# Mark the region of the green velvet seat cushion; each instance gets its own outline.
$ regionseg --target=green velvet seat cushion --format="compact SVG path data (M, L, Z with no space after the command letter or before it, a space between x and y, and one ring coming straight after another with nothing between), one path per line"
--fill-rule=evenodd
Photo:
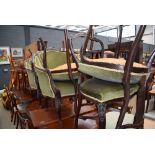
M94 65L91 65L83 63L79 63L79 69L77 69L81 72L89 75L102 80L114 82L121 83L122 81L123 76L124 72L125 71L114 69L103 67L98 66ZM130 83L137 83L140 79L142 75L147 75L147 73L133 73L132 71L131 76ZM111 58L106 58L109 59L113 59Z
M106 113L106 129L115 129L116 127L117 122L120 114L120 112L110 112ZM126 113L122 124L123 125L129 124L133 124L134 119L134 115L132 114L130 114Z
M69 72L65 72L61 73L53 73L52 76L53 74L53 79L56 81L66 81L70 80L68 73ZM76 79L78 78L78 72L76 71L74 72L72 72L73 78Z
M73 95L75 95L75 90L72 82L68 81L59 81L55 82L56 85L59 90L60 90L62 98L63 97Z
M41 69L35 68L36 73L38 77L40 88L43 95L46 96L54 98L55 96L51 86L50 80L48 74L46 73L44 69ZM74 95L75 93L74 87L72 82L70 81L56 81L54 82L56 86L60 91L62 97Z
M124 93L123 86L122 84L109 82L93 78L85 81L80 85L80 92L84 95L96 101L101 103L115 99L121 98L124 97ZM130 95L134 94L138 89L139 88L138 84L131 84L130 87Z
M57 82L55 82L56 87L60 90L61 96L62 97L75 95L75 92L73 84L71 82L67 81L61 82L63 81L59 82L61 81ZM46 96L54 98L55 97L53 92L51 88L50 89L50 90L46 87L50 87L49 86L45 85L44 88L41 89L43 95Z

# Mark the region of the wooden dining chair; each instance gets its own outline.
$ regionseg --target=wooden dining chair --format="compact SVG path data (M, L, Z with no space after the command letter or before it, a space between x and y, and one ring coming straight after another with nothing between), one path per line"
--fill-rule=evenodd
M20 120L18 116L19 116L19 112L20 113L20 117L21 115L25 117L26 116L27 116L26 114L27 110L26 110L28 106L32 101L31 99L23 99L15 94L14 89L13 87L13 91L10 91L9 88L5 87L5 88L9 102L9 108L11 115L11 122L13 121L14 124L16 124L16 128L20 127L19 126Z
M36 74L37 74L40 87L42 95L46 97L51 98L55 106L55 109L57 113L57 120L58 118L60 124L62 125L61 114L61 109L62 99L67 97L70 98L75 97L75 89L74 84L71 79L71 75L73 80L74 78L74 71L70 73L68 72L69 70L67 57L65 52L50 51L46 51L46 47L43 42L41 38L40 40L44 48L43 52L36 54L35 57L34 62ZM67 69L66 67L67 65Z
M140 26L139 32L138 32L134 42L131 48L127 61L125 60L113 58L90 59L85 56L86 48L81 48L81 60L82 62L78 64L79 66L78 70L81 73L79 79L79 92L78 103L76 111L75 127L78 127L78 119L82 116L79 116L82 103L82 99L83 97L90 101L96 105L98 111L99 123L99 128L143 128L144 120L143 116L144 114L144 101L145 91L144 87L145 81L145 77L148 71L148 68L142 64L134 63L135 53L136 55L136 49L143 35L146 26ZM120 111L116 112L117 111L113 111L106 113L106 108L109 103L117 99L120 99L123 98L123 105ZM135 95L137 93L136 112L135 116L126 113L128 108L129 100L131 96ZM93 77L93 78L83 81L83 74L89 75ZM84 116L81 117L84 118Z
M67 38L69 40L70 44L70 55L72 55L72 58L75 63L76 63L77 69L79 66L80 61L81 63L80 52L81 51L76 51L74 48L74 43L72 42L80 41L75 39L79 39L84 38L83 43L83 48L87 48L86 53L85 55L90 58L92 59L96 57L90 57L90 55L88 54L92 53L100 55L100 56L96 58L109 58L120 57L120 51L119 51L121 44L122 36L123 26L121 25L119 26L120 31L118 41L116 44L115 52L104 50L104 45L101 40L93 36L92 37L92 32L93 26L91 25L87 33L79 33L74 36L71 37L68 32L67 30L64 30L65 39L65 43L67 42ZM120 109L122 105L122 100L116 100L114 104L112 103L108 105L110 109L111 108ZM128 108L128 112L131 113L132 107L133 106L129 106ZM97 43L98 45L98 49L94 50L93 47L94 44L96 46ZM91 78L90 76L86 75L86 78ZM89 41L91 41L90 45L89 42ZM87 47L90 46L89 48ZM100 48L99 46L100 44ZM89 102L88 100L87 102ZM93 41L93 44L92 43Z

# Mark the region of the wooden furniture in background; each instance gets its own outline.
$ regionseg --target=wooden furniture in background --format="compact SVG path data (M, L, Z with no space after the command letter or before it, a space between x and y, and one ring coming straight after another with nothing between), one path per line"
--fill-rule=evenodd
M133 43L133 41L128 41L130 42L125 42L121 43L120 48L121 53L121 57L124 57L126 60L129 54L128 52L129 52ZM135 62L142 63L143 63L143 41L141 41L138 46L137 48L138 52L136 54L135 58ZM116 52L117 43L113 43L115 44L109 44L108 46L108 50L110 50L114 52Z
M27 75L24 68L24 59L12 59L12 57L9 58L11 66L10 73L9 89L11 90L13 86L14 85L17 90L20 89L25 89L27 81Z
M24 59L28 59L28 58L32 57L31 52L30 54L29 49L34 53L38 52L36 51L41 51L42 49L42 47L39 41L35 41L37 42L32 42L31 44L27 45L23 48L24 52ZM45 45L47 46L47 41L45 41Z

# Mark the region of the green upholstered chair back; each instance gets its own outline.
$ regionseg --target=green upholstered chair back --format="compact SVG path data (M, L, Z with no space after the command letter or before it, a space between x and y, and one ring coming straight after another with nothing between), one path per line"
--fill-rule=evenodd
M47 67L50 69L52 69L59 66L67 63L66 53L65 52L53 51L47 51ZM41 63L43 62L43 53L42 53L39 55Z
M37 89L37 87L34 74L32 70L32 60L30 59L28 59L24 61L24 65L28 75L28 79L29 83L31 89Z

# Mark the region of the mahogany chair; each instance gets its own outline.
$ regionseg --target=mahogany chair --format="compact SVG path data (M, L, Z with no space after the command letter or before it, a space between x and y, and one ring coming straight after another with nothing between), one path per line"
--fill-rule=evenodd
M81 58L82 62L78 63L79 67L78 69L80 73L79 82L78 92L79 94L77 107L76 112L75 127L78 127L78 119L81 118L87 119L83 116L79 116L81 107L83 103L82 102L83 97L95 104L97 108L99 121L99 128L143 128L144 120L144 115L145 87L144 89L145 80L148 70L146 66L136 63L134 63L134 59L136 54L136 49L143 35L146 26L140 26L139 31L131 48L127 61L121 59L113 58L90 59L85 56L86 51L86 47L81 48ZM109 103L117 99L123 98L123 105L118 113L114 111L106 113L107 108L106 108ZM129 100L131 96L135 95L137 93L136 112L135 116L126 113L128 108ZM83 81L83 74L92 76L94 78Z
M109 51L108 50L104 50L104 43L103 45L102 41L95 37L94 36L92 33L93 31L93 26L91 25L88 30L87 34L83 33L79 33L72 37L70 37L67 30L64 30L65 39L65 43L63 45L64 48L67 41L67 39L70 43L70 55L72 55L72 58L75 63L76 63L77 67L78 68L81 61L80 55L80 51L76 51L74 48L73 41L78 41L75 39L84 38L83 43L83 48L87 48L86 52L85 53L86 56L92 59L99 58L112 58L116 57L116 58L120 57L121 54L120 51L122 36L123 27L121 24L119 27L120 31L117 44L116 42L115 44L116 48L115 47L115 52ZM120 109L122 105L123 100L119 100L115 101L115 103L108 104L109 109L110 108L113 108ZM95 44L99 44L100 45L100 49L94 50L93 47ZM128 108L128 112L131 113L132 108L130 105ZM86 75L86 78L91 78L90 76ZM93 54L97 56L98 57L93 57ZM86 47L91 46L88 48ZM90 45L89 43L90 41ZM87 102L89 102L88 100Z
M15 125L16 123L16 128L20 127L19 126L19 122L21 124L20 120L18 116L19 116L19 114L25 117L26 116L28 115L26 115L27 109L26 111L27 106L31 103L32 100L31 99L27 100L29 99L24 100L16 95L15 96L15 92L14 91L10 91L6 86L5 88L9 102L9 108L11 115L11 123L13 120Z
M50 98L53 102L55 106L55 110L57 114L57 118L60 124L61 125L62 125L61 114L61 109L62 99L65 98L70 98L74 97L75 99L75 95L76 89L73 80L74 82L74 76L72 73L71 66L72 68L70 61L67 57L67 51L66 53L55 51L46 51L46 47L44 44L44 43L40 37L40 40L42 44L43 49L44 49L42 54L42 52L35 55L34 66L35 64L35 70L38 77L39 84L40 86L41 92L45 97ZM68 51L68 46L67 49Z

